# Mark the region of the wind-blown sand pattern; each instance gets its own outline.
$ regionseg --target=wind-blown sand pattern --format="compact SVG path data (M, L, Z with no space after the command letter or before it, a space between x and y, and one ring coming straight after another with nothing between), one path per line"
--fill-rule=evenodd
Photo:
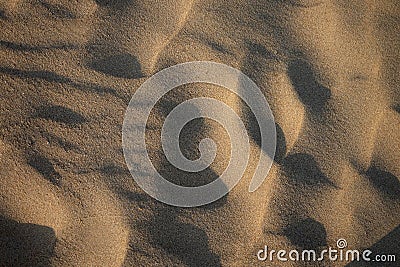
M255 254L266 245L273 249L322 249L336 246L336 239L345 238L352 249L369 249L382 254L396 254L400 262L400 80L399 76L400 4L395 0L376 1L346 0L238 0L120 1L15 0L0 2L0 72L1 80L0 117L0 266L346 266L346 262L259 262ZM243 179L226 197L203 207L186 209L167 206L146 195L133 180L125 164L121 145L121 132L124 112L134 91L151 75L168 66L193 60L205 60L223 63L239 69L254 80L264 93L275 116L278 144L273 166L262 186L254 194L247 191L260 151L260 134L254 116L239 98L226 90L212 85L192 84L177 88L163 98L153 111L147 132L148 149L154 164L169 180L188 186L208 183L222 173L229 160L229 138L221 125L207 119L190 122L182 133L182 151L190 160L198 157L198 142L206 136L218 143L218 154L214 163L204 171L189 175L169 165L162 153L160 136L163 119L180 102L199 96L213 97L226 103L242 116L251 137L251 160ZM347 266L362 266L366 263L351 263ZM399 266L397 261L383 266Z

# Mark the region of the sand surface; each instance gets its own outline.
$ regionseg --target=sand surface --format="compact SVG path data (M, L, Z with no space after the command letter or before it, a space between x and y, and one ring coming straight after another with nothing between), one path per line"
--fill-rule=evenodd
M397 254L398 262L384 265L372 264L367 266L400 266L400 80L399 76L400 4L397 0L372 1L356 0L164 0L119 1L97 0L2 0L0 7L0 266L346 266L346 262L259 262L255 254L266 245L274 249L323 249L335 245L338 238L346 238L349 248L360 249L370 248L381 254ZM259 130L253 115L240 99L225 89L205 84L193 84L174 89L155 107L149 121L148 149L155 166L172 181L189 185L195 181L208 182L222 173L229 159L229 140L222 126L208 119L195 121L186 128L182 148L188 158L197 159L199 141L205 137L213 138L219 149L215 162L203 172L190 175L170 166L163 155L159 138L163 120L172 108L181 102L195 97L208 96L225 102L240 114L248 129L251 142L250 162L242 180L225 198L203 207L186 209L167 206L151 198L135 183L126 166L122 150L121 133L125 110L136 89L155 72L175 64L195 60L205 60L223 63L241 70L255 81L265 95L275 116L278 144L273 166L264 183L255 193L249 193L247 189L260 153Z

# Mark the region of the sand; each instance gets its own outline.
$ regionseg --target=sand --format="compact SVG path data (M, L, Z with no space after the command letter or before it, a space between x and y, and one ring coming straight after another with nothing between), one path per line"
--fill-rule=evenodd
M215 0L117 1L13 0L0 2L0 69L1 83L0 108L0 266L347 266L367 266L363 263L331 262L259 262L255 254L266 245L272 249L314 249L319 251L330 246L335 248L337 239L344 238L352 249L370 249L379 254L396 254L400 262L400 87L399 71L400 3L395 0L376 1L282 0L227 1ZM262 186L255 193L248 193L247 189L260 155L260 138L257 123L246 105L236 96L221 87L203 84L194 84L176 88L162 99L150 116L147 145L154 165L171 181L187 185L210 182L221 174L228 163L230 141L222 126L208 119L194 121L183 130L182 151L188 158L195 159L199 156L198 142L205 137L213 138L219 149L215 162L203 172L190 175L170 166L163 155L159 137L164 117L180 102L196 97L212 97L226 103L241 115L249 131L251 150L249 166L239 184L225 197L212 204L196 208L171 207L153 199L140 189L128 171L122 150L121 133L125 110L136 89L153 74L169 66L193 60L205 60L223 63L241 70L255 81L267 98L275 117L278 144L273 166ZM400 266L397 262L385 266ZM383 266L375 262L369 266Z

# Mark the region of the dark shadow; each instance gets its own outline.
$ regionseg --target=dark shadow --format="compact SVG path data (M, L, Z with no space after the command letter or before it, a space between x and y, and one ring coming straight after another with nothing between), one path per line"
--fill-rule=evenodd
M277 123L275 124L276 128L276 133L277 139L276 144L276 148L274 160L278 163L281 164L283 160L286 155L287 151L287 145L284 133L281 127Z
M102 87L92 83L76 82L69 78L55 73L51 71L29 71L12 68L6 67L0 67L0 73L2 73L18 77L22 79L37 79L44 80L48 82L60 83L68 85L80 90L99 94L103 94L107 93L119 98L125 100L125 97L119 95L115 89L106 87Z
M144 193L139 193L128 191L127 192L126 190L122 192L122 195L128 200L133 202L142 203L148 202L152 200L150 196L148 194Z
M102 7L120 8L123 8L130 5L134 3L134 0L95 0L96 4Z
M242 104L244 107L244 115L246 124L245 125L248 132L250 138L261 148L262 143L261 136L260 128L258 124L257 120L255 116L243 101Z
M281 164L284 157L285 157L287 150L286 140L282 129L279 125L280 124L275 123L276 131L276 148L274 156L274 161L279 164ZM256 120L254 115L250 115L248 121L248 131L251 138L255 141L257 145L261 148L261 136L258 124ZM266 151L264 152L268 153L270 152Z
M4 11L2 10L0 10L0 19L6 19L6 16Z
M56 239L55 231L51 227L27 223L20 223L0 215L0 266L25 266L27 267L40 266L44 267L51 266L50 260L53 255Z
M136 79L144 77L144 76L141 70L141 66L136 57L133 56L127 53L123 53L114 55L99 59L96 59L88 65L93 69L99 72L119 78Z
M142 193L134 192L127 190L125 188L119 187L121 188L116 189L116 193L121 196L126 200L129 202L132 202L136 204L139 208L146 209L150 209L154 206L153 205L156 200L155 200L146 193Z
M37 109L35 116L35 117L53 121L66 124L70 126L75 126L87 122L87 119L80 114L68 108L61 106L53 105L55 106L43 106Z
M398 105L394 105L393 108L396 112L400 113L400 104L396 104Z
M302 220L291 224L284 229L283 233L291 242L291 243L304 249L314 249L316 252L320 248L327 245L327 241L326 238L327 234L324 225L317 221L308 217L307 219Z
M289 155L282 160L282 166L289 179L298 185L307 186L311 186L326 185L336 187L336 185L324 174L323 174L313 156L308 154L300 153Z
M354 261L346 265L346 267L363 267L367 266L376 267L399 267L400 253L400 225L393 230L374 244L368 248L373 253L367 257L369 257L372 260L367 262L362 260L362 257L360 257L360 261ZM378 262L374 261L376 255L395 255L395 261L385 262Z
M46 46L33 46L25 44L9 42L9 41L0 40L0 46L9 49L17 51L33 52L37 51L54 50L68 50L79 49L80 47L76 45L67 44L63 44Z
M389 172L388 172L381 170L374 166L372 166L367 170L366 174L374 186L376 188L386 196L393 199L399 199L400 197L400 182L398 178Z
M224 45L219 42L220 41L215 40L209 36L203 34L197 33L195 34L197 35L190 34L190 38L191 38L199 42L200 43L204 44L209 47L216 51L224 54L233 56L234 54L231 50Z
M308 109L316 113L322 112L327 102L331 98L331 93L330 89L323 86L316 80L315 76L310 64L308 62L301 60L296 60L291 62L288 68L288 74L297 93L300 99L305 105Z
M220 257L211 251L208 242L208 238L205 231L192 224L181 222L177 217L178 208L171 207L164 205L156 211L153 221L152 220L147 228L152 239L153 244L160 247L168 253L176 257L185 264L190 267L217 266L221 266Z
M54 185L59 186L61 186L62 178L60 174L56 171L53 165L50 161L50 160L43 156L37 153L34 154L28 157L28 164L39 172L43 177L49 181Z
M277 2L286 5L303 8L310 8L318 6L325 2L323 1L325 0L316 1L318 0L274 0Z
M246 40L246 45L248 50L252 55L256 55L260 56L264 59L269 60L273 60L278 61L280 60L277 55L272 52L272 51L268 49L263 45L258 43L247 41Z
M188 187L196 187L208 184L216 180L219 176L209 167L199 172L195 173L187 172L179 169L174 166L168 162L165 156L161 156L163 163L158 171L162 177L171 182L178 185Z
M64 19L76 19L76 16L70 11L61 5L59 4L51 4L45 1L41 1L43 0L39 1L41 5L45 7L54 17Z
M21 70L13 68L5 67L0 67L0 72L6 74L16 76L20 78L25 78L40 79L45 80L49 82L65 83L66 84L73 83L73 82L70 78L60 75L56 74L55 72L49 71L29 71Z
M222 53L232 55L232 52L231 52L225 47L219 43L210 40L205 43L212 48L212 49Z
M51 144L55 144L62 148L66 151L74 150L75 151L81 151L77 145L64 139L57 136L51 133L47 132L43 132L42 135L47 141L47 142Z
M281 164L283 159L285 156L287 152L287 148L286 139L284 133L282 129L277 122L276 124L275 122L276 134L276 147L274 156L274 160L276 163ZM256 119L253 113L249 112L247 112L247 116L246 121L247 122L246 127L248 131L249 135L256 144L261 148L262 146L260 129ZM270 151L263 151L269 154L269 156L271 156L269 152Z
M267 67L270 67L272 62L279 63L281 60L277 54L273 51L267 47L261 44L247 40L246 39L246 44L247 54L245 59L243 65L242 71L249 77L257 84L260 85L264 83L262 79L262 75L258 75Z
M112 177L110 176L123 175L130 175L130 173L128 169L126 168L124 168L113 163L109 163L104 165L99 168L99 170L102 174Z

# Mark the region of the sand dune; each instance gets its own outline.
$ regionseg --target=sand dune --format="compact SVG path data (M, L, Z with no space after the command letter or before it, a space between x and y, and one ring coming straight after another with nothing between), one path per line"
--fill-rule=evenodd
M400 141L399 36L400 6L397 0L373 1L287 0L251 1L183 1L116 1L0 0L0 74L2 83L0 101L0 266L362 266L366 263L331 262L260 262L255 254L267 244L271 249L314 249L318 251L335 246L338 239L345 238L350 249L370 249L379 254L399 254L400 196ZM261 187L252 194L247 190L261 153L260 134L254 115L241 99L223 88L206 84L190 84L172 90L154 108L148 122L147 147L153 163L170 181L188 186L208 183L219 176L229 163L230 141L222 126L209 119L192 121L184 129L181 142L183 154L191 159L199 158L198 143L205 137L211 138L218 144L218 153L214 162L204 171L192 174L177 169L168 162L163 154L160 139L162 122L172 109L183 101L197 97L211 97L226 103L242 117L250 136L250 161L242 180L229 194L216 202L197 208L180 208L168 206L151 198L134 182L125 163L122 149L121 134L124 113L135 90L154 73L169 66L195 60L215 61L240 69L261 88L274 114L277 133L277 146L273 167ZM398 261L384 266L398 266Z

